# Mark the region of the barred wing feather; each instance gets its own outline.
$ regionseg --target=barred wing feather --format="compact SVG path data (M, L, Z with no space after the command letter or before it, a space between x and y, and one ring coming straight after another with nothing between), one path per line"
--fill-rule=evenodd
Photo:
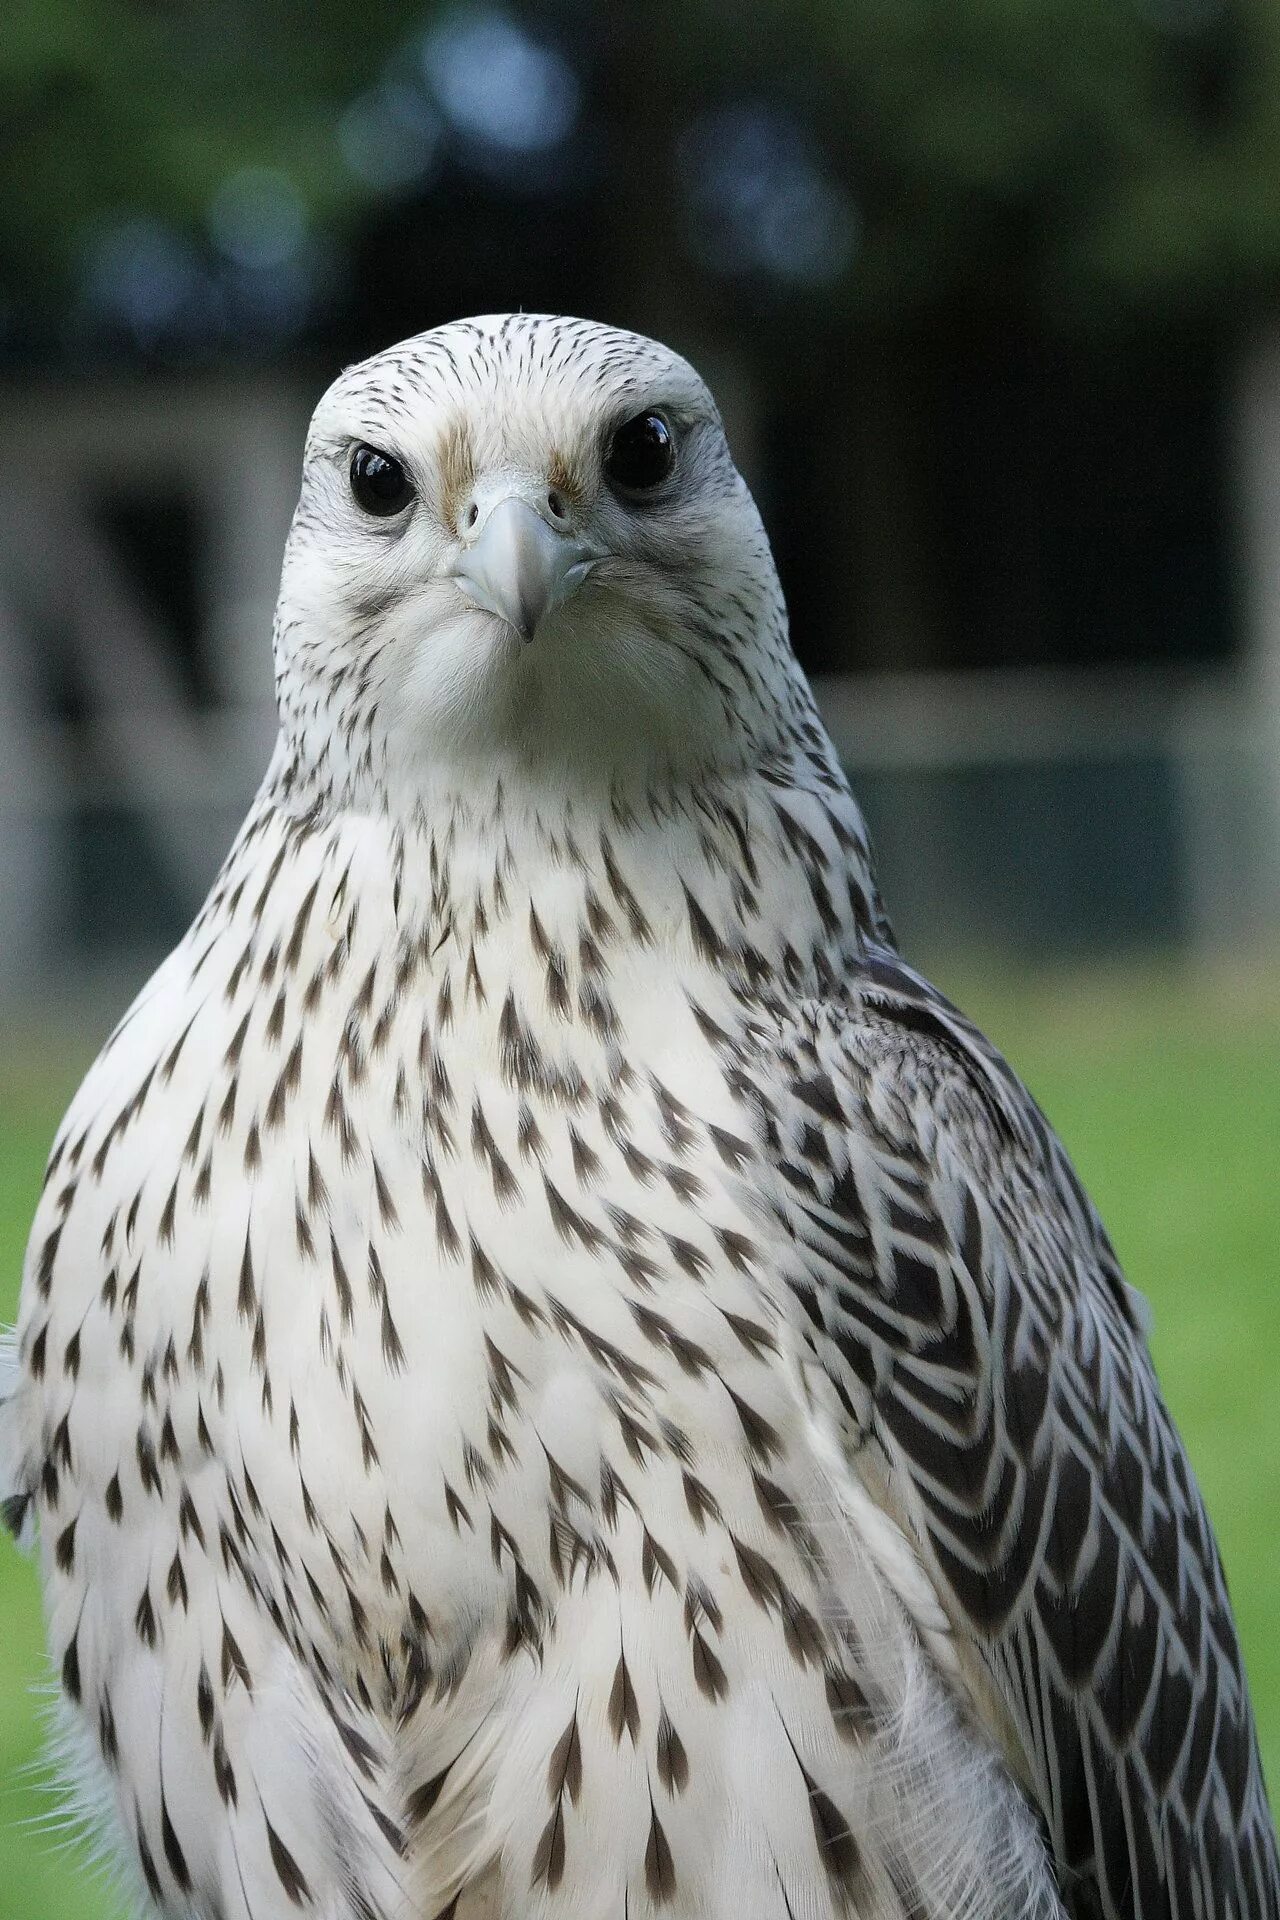
M1068 1909L1079 1920L1213 1920L1229 1914L1271 1920L1280 1912L1280 1872L1241 1660L1216 1543L1182 1444L1161 1398L1132 1297L1099 1221L1051 1128L995 1050L924 981L887 953L871 957L842 999L793 1013L759 1078L749 1052L740 1065L765 1114L778 1174L775 1206L797 1260L791 1282L808 1365L824 1377L848 1468L912 1537L950 1621L971 1697L1040 1810Z

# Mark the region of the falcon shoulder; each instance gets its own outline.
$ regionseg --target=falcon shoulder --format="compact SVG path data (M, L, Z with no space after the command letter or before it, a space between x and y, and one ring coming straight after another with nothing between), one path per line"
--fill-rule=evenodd
M790 1291L811 1409L834 1443L852 1510L881 1515L887 1573L931 1646L1039 1809L1068 1909L1077 1917L1277 1915L1280 1875L1241 1659L1214 1537L1182 1444L1162 1400L1143 1336L1142 1317L1096 1214L1050 1126L1001 1057L940 995L892 954L874 949L838 996L794 1010L739 1069L754 1085L777 1175L774 1203L791 1251ZM916 1596L922 1584L942 1604L943 1635Z

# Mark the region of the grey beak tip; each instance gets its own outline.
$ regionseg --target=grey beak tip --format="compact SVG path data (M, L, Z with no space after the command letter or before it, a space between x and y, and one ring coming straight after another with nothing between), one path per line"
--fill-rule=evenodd
M579 541L547 525L534 503L516 494L499 501L490 511L476 539L458 567L456 575L474 606L501 616L527 645L532 642L545 616L569 598L589 572L591 561Z

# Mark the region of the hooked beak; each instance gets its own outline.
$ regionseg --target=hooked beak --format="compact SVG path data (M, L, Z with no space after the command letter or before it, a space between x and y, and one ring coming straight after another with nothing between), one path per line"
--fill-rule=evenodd
M580 540L551 526L528 500L511 494L495 503L451 571L466 598L477 608L495 614L513 627L526 642L531 640L545 616L564 603L582 583L596 561Z

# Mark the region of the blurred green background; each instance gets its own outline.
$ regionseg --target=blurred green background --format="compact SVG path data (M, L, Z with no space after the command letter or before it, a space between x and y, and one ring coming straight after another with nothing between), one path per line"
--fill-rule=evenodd
M272 736L269 621L307 414L342 363L457 314L517 308L579 312L663 335L707 372L774 542L798 649L865 805L903 945L1004 1045L1063 1133L1155 1318L1156 1357L1222 1538L1272 1780L1280 1779L1280 1392L1274 1290L1280 1234L1280 14L1274 0L687 0L392 0L372 11L329 0L9 0L0 37L0 1006L0 1312L10 1314L42 1160L63 1105L113 1016L192 914L255 786ZM54 1805L36 1774L40 1637L34 1570L0 1550L0 1920L108 1920L109 1902L30 1822Z

